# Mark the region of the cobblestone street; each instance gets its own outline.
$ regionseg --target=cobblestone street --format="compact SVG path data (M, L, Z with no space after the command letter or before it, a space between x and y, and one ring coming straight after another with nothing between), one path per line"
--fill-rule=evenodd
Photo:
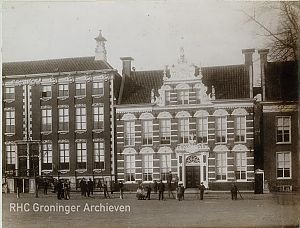
M229 193L211 193L205 194L204 201L198 201L196 194L186 194L184 201L178 201L174 199L168 199L159 202L156 198L152 200L135 200L135 194L126 194L123 200L119 199L116 193L109 199L105 199L98 193L90 198L84 198L77 193L73 193L70 200L57 200L53 193L44 197L41 193L37 199L31 194L21 194L21 198L17 199L15 194L9 194L3 195L3 227L86 227L180 227L271 227L280 227L284 226L293 227L299 227L300 211L299 196L288 195L283 197L282 196L267 194L263 195L243 194L244 200L231 201ZM68 213L64 211L49 212L49 205L60 205L61 208L67 208L73 206L78 210ZM23 203L23 208L17 211L16 203ZM127 207L127 211L121 210L122 206ZM28 208L28 212L23 210ZM26 207L24 203L28 203Z

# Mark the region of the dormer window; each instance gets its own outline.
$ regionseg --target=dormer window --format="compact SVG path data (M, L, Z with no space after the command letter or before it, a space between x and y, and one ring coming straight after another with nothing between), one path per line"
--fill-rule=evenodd
M61 97L65 97L69 96L69 85L67 84L60 84L58 85L59 89L59 93L58 96Z
M85 82L81 82L79 83L80 82L76 83L75 88L76 88L75 95L78 96L85 96L86 94L86 86Z
M43 85L42 88L42 98L51 98L52 95L51 90L51 85Z
M104 93L104 86L103 82L93 82L93 95L103 95Z
M169 105L171 100L170 91L165 91L165 104L168 105Z
M15 88L13 87L5 87L4 99L11 100L15 99Z
M180 90L182 91L178 91L178 103L181 104L189 104L189 91L187 90Z

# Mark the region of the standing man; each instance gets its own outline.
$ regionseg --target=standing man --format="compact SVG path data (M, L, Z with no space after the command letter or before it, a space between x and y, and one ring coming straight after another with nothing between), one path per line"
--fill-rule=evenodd
M108 191L107 184L107 182L105 182L103 186L104 192L104 197L106 198L110 198Z
M93 182L90 177L89 180L87 184L87 194L89 198L91 193L93 196Z
M232 200L237 200L237 191L238 191L237 187L233 182L231 190L231 194Z
M44 195L47 195L48 183L47 179L45 179L44 184Z
M82 197L83 196L87 197L86 196L86 183L84 178L80 181L80 185Z
M120 195L120 199L123 199L124 185L122 181L120 179L119 183Z
M205 192L205 185L204 187L203 183L202 181L199 187L200 193L200 200L203 200L204 190Z
M165 186L163 182L162 181L161 179L160 182L158 186L159 196L159 201L160 199L164 200L164 196Z
M167 178L168 195L170 199L170 197L171 193L174 198L174 196L172 192L172 174L170 170Z

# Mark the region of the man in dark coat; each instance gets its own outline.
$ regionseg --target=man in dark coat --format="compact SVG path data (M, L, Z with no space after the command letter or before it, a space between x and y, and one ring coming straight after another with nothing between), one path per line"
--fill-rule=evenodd
M156 180L155 179L153 185L154 193L157 194L158 186L158 184Z
M108 191L107 183L104 183L103 187L104 191L104 197L106 198L110 198Z
M237 195L238 189L236 185L234 184L232 184L231 193L232 200L237 200Z
M204 190L205 192L205 185L204 187L203 183L202 181L199 187L200 193L200 200L203 200Z
M120 199L123 199L124 185L122 181L119 181L119 185L120 195Z
M89 198L91 193L93 196L93 182L90 177L89 180L87 184L87 194Z
M60 201L61 197L62 189L62 184L60 180L58 180L57 185L57 197Z
M164 196L165 186L163 182L162 181L161 179L160 182L158 185L159 197L159 201L160 199L164 200Z
M147 186L146 187L146 199L150 200L151 189L152 191L150 184Z
M84 177L80 182L80 187L82 196L85 196L86 198L86 183Z
M47 195L48 183L48 182L46 179L44 182L44 195Z

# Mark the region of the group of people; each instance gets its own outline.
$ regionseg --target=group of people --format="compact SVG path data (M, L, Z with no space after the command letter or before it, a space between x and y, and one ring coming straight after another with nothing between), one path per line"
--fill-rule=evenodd
M84 177L80 182L80 185L81 195L85 197L91 197L89 196L93 195L94 183L90 177L88 181L86 181Z
M57 192L57 199L62 200L60 199L64 199L69 200L70 198L70 181L68 180L58 180L58 182L56 184L55 189Z

